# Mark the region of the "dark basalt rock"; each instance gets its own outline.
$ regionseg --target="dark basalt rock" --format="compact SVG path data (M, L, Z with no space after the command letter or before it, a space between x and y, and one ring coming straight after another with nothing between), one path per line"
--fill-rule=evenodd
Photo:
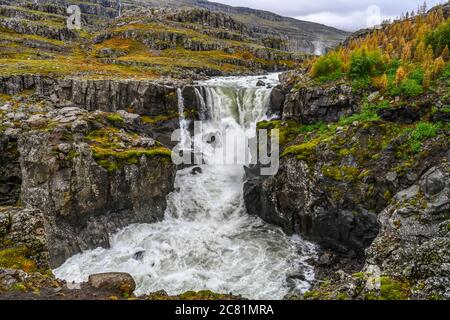
M10 205L14 205L19 201L21 182L21 172L18 147L17 146L17 136L7 134L0 132L0 206Z
M18 76L10 76L0 77L0 93L11 95L17 94L25 90L35 90L37 95L50 98L53 94L57 100L81 108L91 111L99 110L103 111L112 112L119 110L126 110L141 115L155 116L174 113L178 112L178 100L176 92L177 85L167 84L151 81L115 80L54 79L46 76L30 75L22 75Z
M46 237L51 267L58 267L69 257L84 250L109 246L109 235L119 229L134 223L152 223L163 219L166 203L166 197L173 189L176 167L169 161L163 161L157 158L141 157L136 165L127 165L113 172L109 172L97 164L88 145L81 142L71 141L70 148L76 152L77 156L68 161L59 157L53 150L55 146L61 146L58 133L36 132L32 131L21 135L19 140L20 160L22 171L22 197L24 205L40 209L44 216Z
M142 261L144 257L145 253L145 251L139 251L137 252L133 255L133 258L138 261Z
M17 247L25 246L28 249L27 256L37 263L37 266L44 269L49 268L49 258L47 248L47 240L45 230L45 224L43 212L35 208L30 207L26 208L12 207L4 207L0 209L0 238L6 243L10 243Z
M287 95L283 110L283 120L293 120L308 124L316 123L321 121L328 122L337 122L341 117L351 115L359 110L358 102L360 97L353 95L351 86L344 84L337 84L326 88L318 86L306 86L292 92Z
M384 108L377 111L378 115L384 120L388 121L395 122L410 124L419 121L423 115L427 110L423 108L416 107L402 106L403 107L391 108Z
M64 41L72 40L76 38L76 34L71 30L65 27L63 28L52 27L41 24L35 24L29 23L19 20L12 18L0 18L0 27L6 28L14 31L21 34L39 35L40 36L52 39Z
M309 168L307 164L294 158L290 158L282 161L278 174L274 177L257 177L248 179L244 186L244 197L247 210L250 214L257 215L267 222L280 226L290 234L297 233L324 246L335 250L342 254L351 256L362 255L364 249L368 247L378 233L378 226L376 214L362 209L355 213L344 208L337 207L329 198L323 186L328 183Z
M191 174L194 175L202 174L202 172L203 172L201 167L195 167L191 170Z
M450 122L450 112L446 111L438 110L432 116L434 122Z
M270 107L270 113L273 114L281 114L286 97L286 92L283 91L283 87L280 85L272 89L270 99L271 102Z
M418 283L422 283L423 289L418 293L425 296L435 294L445 299L450 298L450 280L448 276L448 262L450 258L450 234L449 230L450 222L449 218L450 206L450 168L448 162L444 162L428 170L417 183L395 195L393 203L380 213L379 218L381 229L379 234L368 250L365 269L376 265L383 274L389 274L393 277L413 279Z

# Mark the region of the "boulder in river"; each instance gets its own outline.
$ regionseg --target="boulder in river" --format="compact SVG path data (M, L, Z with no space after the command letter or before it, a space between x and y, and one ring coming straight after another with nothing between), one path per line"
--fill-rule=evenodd
M126 294L131 295L136 288L136 284L133 278L130 274L126 273L114 272L109 273L105 273L95 274L89 276L88 283L95 288L105 290L116 291L122 294Z

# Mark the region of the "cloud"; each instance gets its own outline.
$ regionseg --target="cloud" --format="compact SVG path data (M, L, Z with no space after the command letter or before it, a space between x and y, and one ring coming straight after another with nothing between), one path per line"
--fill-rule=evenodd
M367 8L374 5L379 7L382 19L387 18L394 18L398 16L403 12L416 10L419 4L423 3L423 0L322 0L226 0L216 0L214 1L234 6L241 6L270 11L285 16L293 17L304 20L325 24L346 30L353 31L367 26ZM428 0L429 7L433 6L446 1L442 0Z
M315 22L335 27L342 30L349 31L353 31L359 29L370 27L381 24L383 20L396 18L393 16L384 16L382 15L373 17L366 12L368 11L350 11L352 12L344 13L340 14L332 12L322 12L300 16L293 17L300 20Z

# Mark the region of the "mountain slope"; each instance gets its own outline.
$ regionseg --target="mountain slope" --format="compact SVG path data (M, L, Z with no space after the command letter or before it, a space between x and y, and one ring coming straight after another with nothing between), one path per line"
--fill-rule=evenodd
M236 20L249 26L250 31L257 37L262 39L269 38L283 38L286 42L288 51L299 51L307 53L321 53L325 50L336 46L340 43L345 40L349 33L317 23L302 21L292 18L285 17L266 11L242 7L234 7L218 3L202 0L89 0L85 1L71 0L36 0L40 4L57 4L66 6L70 4L75 4L80 6L81 10L89 19L93 23L98 25L102 20L117 17L121 13L128 9L147 7L156 8L183 8L187 9L196 8L205 9L209 11L223 13L231 16ZM0 4L5 4L16 5L22 2L34 3L36 1L28 0L0 0Z
M218 3L202 0L135 0L134 3L139 1L144 4L154 6L201 7L213 11L227 13L237 20L251 25L253 30L262 36L267 35L286 36L291 51L302 51L310 53L319 53L326 48L330 48L335 46L339 43L344 40L348 33L334 28L315 23L280 16L271 12L242 7L234 7ZM129 1L122 1L125 3Z
M60 76L71 75L90 77L131 77L156 78L166 76L195 79L211 76L265 73L269 71L280 71L294 68L298 63L304 60L304 55L287 51L287 46L283 39L274 37L261 38L254 34L249 26L234 19L226 14L193 8L160 8L128 7L122 11L119 18L110 18L115 15L101 6L82 6L82 30L69 30L66 26L65 6L56 4L36 4L25 1L19 6L17 1L7 1L8 5L0 5L0 62L1 66L0 75L6 76L14 74L52 74ZM99 4L116 8L116 2L102 1Z

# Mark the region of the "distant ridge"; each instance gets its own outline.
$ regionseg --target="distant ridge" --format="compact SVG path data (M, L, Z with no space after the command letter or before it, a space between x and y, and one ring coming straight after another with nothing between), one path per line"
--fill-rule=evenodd
M290 51L296 51L319 54L342 43L350 33L320 24L281 16L271 12L242 7L235 7L223 4L202 0L85 0L81 1L77 0L35 0L40 4L59 4L63 5L76 4L80 6L83 13L90 15L109 19L119 16L119 11L123 12L127 9L143 7L148 7L159 8L163 7L174 8L198 8L230 15L236 20L249 26L253 34L257 34L261 38L284 38L287 43L287 49ZM5 4L16 5L23 2L30 3L36 2L33 0L0 0L0 4Z
M202 0L128 0L122 1L123 5L135 5L139 3L143 5L167 7L197 7L219 12L227 13L237 20L252 26L254 31L265 35L284 36L288 39L290 51L301 51L311 53L320 53L329 48L335 47L347 37L349 33L335 28L316 23L298 20L293 18L285 17L266 11L242 7L233 7L228 5Z

